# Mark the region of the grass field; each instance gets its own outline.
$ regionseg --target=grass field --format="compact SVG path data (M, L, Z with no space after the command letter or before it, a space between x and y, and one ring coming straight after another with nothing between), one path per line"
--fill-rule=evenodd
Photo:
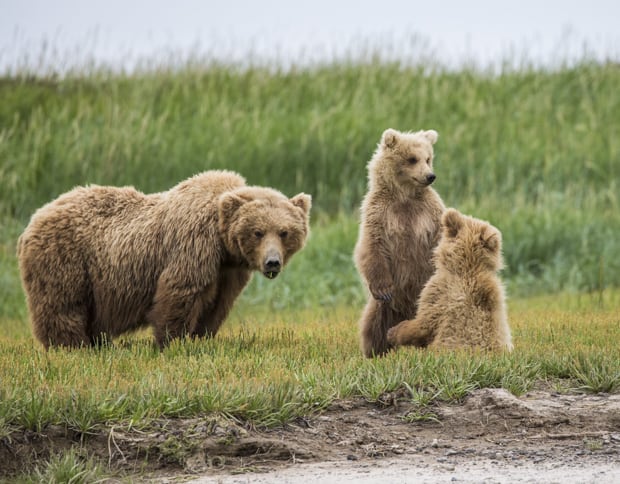
M113 471L102 462L86 460L89 436L108 430L139 429L147 434L156 420L218 415L254 426L278 426L299 417L314 415L338 400L361 398L381 406L390 393L405 389L414 409L403 418L416 422L435 418L431 406L437 402L460 402L476 388L502 387L519 396L536 387L562 392L620 392L620 315L620 292L616 290L593 295L559 295L511 301L510 317L516 349L510 355L469 352L434 353L426 350L402 349L376 361L363 358L358 348L356 327L357 309L353 307L295 312L288 309L277 313L236 310L219 335L211 341L178 341L162 352L155 348L147 332L123 339L113 347L75 351L53 350L46 352L33 342L26 328L6 336L4 322L0 339L0 373L3 377L0 392L0 436L9 443L14 432L26 430L44 434L50 425L59 425L76 438L75 451L52 455L49 461L41 461L34 474L22 476L25 481L62 481L85 474L87 480Z
M459 401L473 389L487 387L503 387L520 396L542 380L557 389L614 392L620 390L620 347L616 344L620 337L620 291L610 291L594 296L556 296L512 301L509 308L516 349L511 355L464 352L434 353L426 350L404 349L377 360L363 359L358 348L356 321L359 308L349 307L298 312L287 310L275 314L237 310L217 338L205 341L178 341L162 352L155 348L149 335L145 333L121 340L113 347L75 351L53 350L46 352L34 342L27 331L0 338L0 374L4 375L0 405L0 434L16 426L40 432L49 424L61 424L84 435L106 422L117 421L139 426L159 417L188 417L216 412L261 425L274 425L321 410L337 399L361 397L372 401L405 385L414 390L415 397L426 400Z
M435 400L459 401L474 388L502 386L519 395L542 382L560 390L616 392L620 390L620 204L620 70L617 65L586 62L550 71L530 68L495 73L466 69L455 72L438 66L410 67L396 63L350 62L286 70L273 66L243 68L190 62L182 68L157 67L137 74L114 74L97 69L64 77L19 75L0 77L0 439L21 428L40 432L50 424L60 424L84 436L109 423L139 427L156 418L199 416L214 412L260 425L276 425L325 408L337 398L363 398L375 402L385 393L404 387L422 407ZM129 184L145 191L163 190L195 173L212 167L238 170L253 184L271 185L290 195L302 191L313 194L312 235L306 247L275 282L255 276L217 338L211 341L182 341L159 353L145 333L123 339L113 346L94 350L44 352L31 337L15 259L15 241L36 208L77 184ZM448 205L490 221L502 230L507 267L503 274L510 297L510 317L516 348L511 356L403 350L371 362L360 357L356 323L365 298L351 258L358 228L357 209L366 187L366 165L384 128L435 129L441 134L436 149L436 187ZM52 464L72 468L72 456Z
M507 268L504 275L513 296L564 291L597 291L620 286L620 209L618 201L620 170L620 69L614 64L584 63L551 71L527 68L492 74L474 70L450 71L439 66L409 67L395 63L346 63L280 71L276 66L238 68L216 64L192 64L176 69L159 67L132 75L93 70L62 77L0 76L0 317L23 317L13 259L15 239L35 209L73 186L91 183L135 186L145 191L164 190L196 172L211 168L237 169L250 183L274 186L290 195L302 191L313 194L313 236L304 259L278 287L286 286L289 304L308 308L317 303L343 304L363 297L349 258L357 233L357 207L366 188L366 164L385 128L411 129L434 128L441 134L436 147L436 187L448 205L489 220L503 231ZM260 288L250 290L251 299L277 305L280 300ZM299 289L317 288L313 295Z
M381 406L390 393L404 388L415 407L404 418L414 421L435 419L432 405L437 402L460 402L476 388L503 387L517 395L538 387L560 392L620 392L620 316L620 292L616 290L593 295L558 295L511 301L509 313L516 347L511 355L462 352L433 353L425 350L403 349L375 361L363 358L358 348L356 327L357 309L353 307L296 312L287 310L277 312L237 310L214 341L178 341L162 352L154 348L150 335L144 333L118 341L114 347L75 351L53 350L46 352L33 342L24 324L3 322L0 340L0 437L9 443L14 432L28 431L45 434L49 425L59 425L76 438L74 450L51 455L49 460L40 461L34 472L22 476L23 482L88 482L115 472L106 463L88 458L88 437L111 428L149 432L155 420L219 415L254 426L275 426L318 413L337 400L362 398Z

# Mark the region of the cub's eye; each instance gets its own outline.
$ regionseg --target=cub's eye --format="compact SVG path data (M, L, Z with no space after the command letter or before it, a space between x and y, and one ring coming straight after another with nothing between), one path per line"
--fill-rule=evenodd
M284 239L288 236L288 232L285 230L284 230L279 233L280 238Z
M431 159L429 156L426 160L426 163L429 164L430 164Z
M412 165L417 163L418 161L417 157L412 157L407 160L409 164L413 164Z
M259 239L263 237L264 235L264 233L263 232L259 230L255 230L254 234L256 238L260 238Z

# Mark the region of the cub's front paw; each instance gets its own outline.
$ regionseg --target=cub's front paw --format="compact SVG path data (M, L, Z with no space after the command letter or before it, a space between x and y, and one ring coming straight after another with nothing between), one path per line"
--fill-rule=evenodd
M388 330L387 335L387 340L390 345L394 346L398 346L398 331L397 327L393 327Z
M378 281L369 284L369 288L372 295L376 300L385 301L391 301L393 293L393 285L391 282L383 281Z

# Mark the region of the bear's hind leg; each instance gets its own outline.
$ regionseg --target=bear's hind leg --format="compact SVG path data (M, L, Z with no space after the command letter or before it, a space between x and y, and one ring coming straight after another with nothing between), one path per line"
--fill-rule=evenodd
M43 344L46 349L52 346L61 346L75 348L83 346L91 346L90 327L90 320L92 316L92 294L84 263L80 257L80 252L67 249L73 246L73 240L50 240L44 237L44 233L40 237L20 238L19 257L20 271L25 292L34 336ZM55 233L53 226L50 230Z
M58 309L55 311L50 308L43 310L36 308L31 308L31 316L33 327L33 332L37 339L43 344L45 348L62 346L72 348L78 348L84 346L91 346L92 342L87 330L87 320L88 314L85 308L79 307L73 307L69 310Z
M388 303L380 302L370 298L363 312L359 325L360 326L361 348L364 355L369 358L385 355L392 347L387 338L388 329L398 321L396 313L389 307Z

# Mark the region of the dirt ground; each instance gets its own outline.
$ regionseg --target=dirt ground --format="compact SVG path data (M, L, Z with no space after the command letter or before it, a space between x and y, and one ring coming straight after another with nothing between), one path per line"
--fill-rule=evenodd
M462 404L433 406L423 411L411 406L404 394L386 394L381 404L353 401L339 401L319 416L298 420L281 428L266 431L253 429L225 419L165 420L146 430L108 429L89 436L70 435L64 430L51 428L39 434L14 434L0 444L0 462L7 463L0 477L30 465L51 452L77 445L111 465L134 482L144 481L164 483L179 482L236 484L247 483L302 483L310 478L316 482L386 483L391 482L577 482L620 483L620 395L559 394L546 391L531 392L518 399L503 389L484 389L473 392Z

